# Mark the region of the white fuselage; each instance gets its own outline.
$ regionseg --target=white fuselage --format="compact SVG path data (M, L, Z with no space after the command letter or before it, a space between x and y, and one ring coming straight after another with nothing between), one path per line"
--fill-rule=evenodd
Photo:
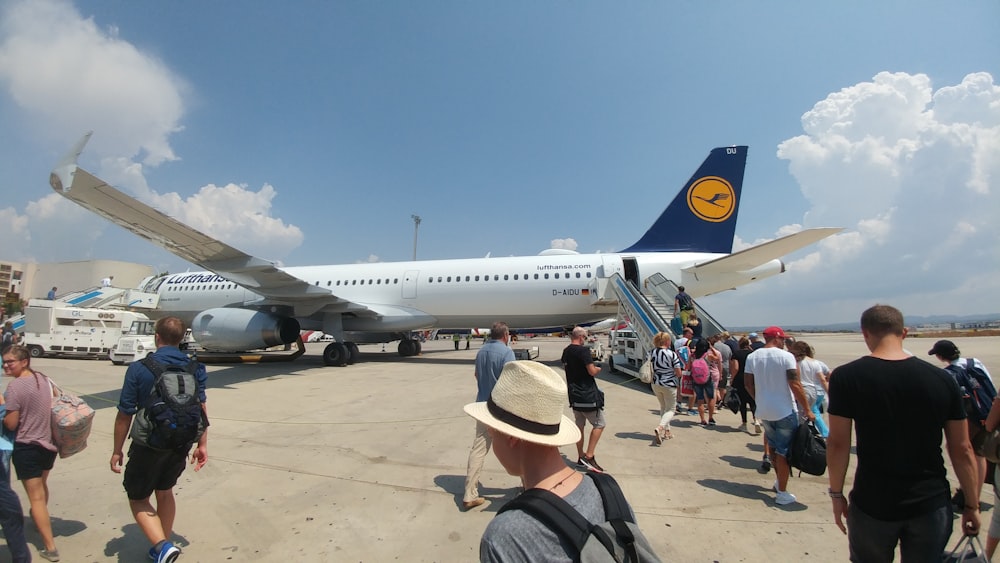
M601 300L599 279L618 273L640 283L655 272L686 287L689 293L697 297L752 281L749 276L714 276L706 281L694 279L681 269L693 264L713 259L721 255L698 253L639 253L630 255L612 254L584 254L293 267L283 269L289 274L330 292L340 299L365 306L377 312L377 316L343 316L343 329L350 331L397 331L430 328L464 328L489 325L501 319L514 328L568 326L605 319L616 314L618 304ZM158 286L161 313L176 315L188 321L201 311L217 307L251 305L260 296L210 272L189 272L169 276ZM323 313L350 313L349 309L330 305L320 310L296 312L303 329L323 329ZM625 262L634 264L634 270L626 276Z

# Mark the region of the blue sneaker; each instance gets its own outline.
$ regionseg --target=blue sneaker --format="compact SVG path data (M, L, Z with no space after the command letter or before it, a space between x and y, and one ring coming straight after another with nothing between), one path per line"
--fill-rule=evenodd
M156 559L156 563L172 563L177 560L180 554L180 550L172 542L166 541L161 547Z
M156 561L158 555L158 551L156 550L155 546L154 546L149 549L148 554L149 559L153 561Z

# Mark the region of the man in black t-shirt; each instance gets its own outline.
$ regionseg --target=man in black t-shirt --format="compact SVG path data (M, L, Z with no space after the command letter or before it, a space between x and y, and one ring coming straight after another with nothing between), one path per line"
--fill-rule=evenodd
M584 470L604 471L595 458L595 449L605 426L604 409L604 394L598 388L595 377L601 370L600 366L593 362L591 351L584 344L588 334L586 329L578 326L574 328L571 334L571 344L564 349L561 360L565 369L570 405L574 412L576 424L582 435L577 443L578 457L577 467ZM584 450L583 430L586 422L590 422L592 428L586 450Z
M975 490L976 470L958 386L948 373L905 352L902 345L906 332L901 312L888 305L874 305L861 315L861 330L871 354L837 368L830 376L830 433L827 443L830 491L836 524L848 535L851 561L892 561L898 542L902 561L939 561L952 531L952 510L949 498L950 490L940 446L943 429L948 454L958 480L965 490ZM854 424L857 432L857 468L848 503L844 490ZM979 531L979 505L967 502L962 517L962 532L973 535Z

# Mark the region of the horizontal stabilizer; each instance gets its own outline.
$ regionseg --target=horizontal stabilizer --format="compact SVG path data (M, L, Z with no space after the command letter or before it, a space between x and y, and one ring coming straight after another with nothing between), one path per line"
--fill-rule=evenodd
M700 277L707 275L747 271L762 265L826 238L843 230L842 228L812 228L774 240L713 260L684 269L685 271L696 273Z

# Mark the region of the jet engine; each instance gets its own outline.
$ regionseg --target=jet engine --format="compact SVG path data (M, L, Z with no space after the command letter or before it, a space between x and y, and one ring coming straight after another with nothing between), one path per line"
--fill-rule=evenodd
M231 308L216 308L203 311L194 318L191 326L194 339L207 350L225 352L239 352L292 343L300 336L300 325L296 319L247 309Z

